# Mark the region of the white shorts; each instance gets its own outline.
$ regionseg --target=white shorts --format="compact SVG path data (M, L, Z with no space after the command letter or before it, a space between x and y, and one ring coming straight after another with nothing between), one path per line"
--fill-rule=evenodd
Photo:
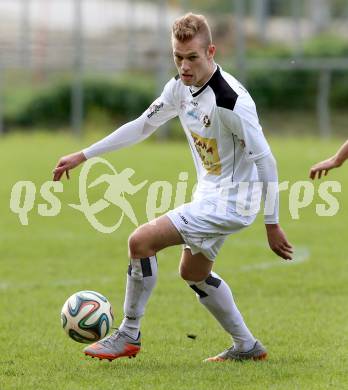
M206 198L193 201L182 205L170 211L166 214L172 222L181 235L187 247L189 247L192 254L201 253L213 262L228 235L235 233L250 225L255 219L256 215L248 216L241 216L234 211L233 207L229 206L225 207L220 212L221 206L218 202L218 198L210 196Z

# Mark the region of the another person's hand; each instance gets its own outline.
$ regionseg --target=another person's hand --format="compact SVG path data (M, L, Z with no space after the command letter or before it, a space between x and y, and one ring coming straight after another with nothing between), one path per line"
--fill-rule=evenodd
M323 172L325 177L327 175L329 170L339 167L340 165L335 158L336 157L332 157L328 159L320 162L312 166L310 170L309 176L311 179L315 179L317 174L317 178L320 179L320 177L321 179Z
M69 174L69 170L74 168L83 162L87 160L83 152L77 152L63 157L59 160L54 170L53 171L53 181L59 181L65 172L68 179L70 178Z
M270 247L277 255L286 260L292 260L292 256L293 252L292 245L288 242L284 232L278 224L265 224L266 228L269 245Z

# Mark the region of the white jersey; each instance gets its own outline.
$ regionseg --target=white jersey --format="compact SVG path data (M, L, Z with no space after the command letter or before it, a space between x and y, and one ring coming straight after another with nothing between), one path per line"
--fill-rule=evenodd
M228 203L236 208L239 201L243 202L243 209L249 209L252 201L261 198L261 188L253 184L258 181L277 181L276 171L264 180L259 177L262 170L256 167L257 161L271 154L269 146L263 134L258 118L254 101L244 87L233 77L218 66L209 81L203 86L199 88L185 86L179 77L171 79L166 85L160 97L138 119L123 126L106 138L83 151L87 158L112 150L138 142L147 137L157 128L172 118L179 116L182 125L189 143L197 173L197 189L195 195L195 200L209 195L218 196L224 192L224 196L228 198ZM277 204L274 211L268 218L268 223L278 223L278 217ZM273 170L264 168L265 172ZM240 183L246 184L241 188Z
M261 190L252 184L258 181L258 175L254 160L259 159L271 153L269 146L263 134L257 115L255 104L249 93L234 77L217 67L215 72L207 83L199 89L185 86L178 77L168 82L161 95L148 110L148 122L154 126L158 126L174 116L178 115L188 140L197 172L198 183L196 197L206 196L208 192L216 193L225 188L229 188L229 201L236 202L237 192L241 193L242 189L238 184L246 183L243 199L250 202L252 191L254 190L253 197ZM251 205L245 204L246 208Z

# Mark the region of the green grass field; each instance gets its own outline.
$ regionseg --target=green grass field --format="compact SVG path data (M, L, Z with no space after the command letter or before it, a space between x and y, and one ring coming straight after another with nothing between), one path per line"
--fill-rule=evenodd
M336 217L317 217L314 204L323 203L317 195L313 204L300 212L300 219L292 220L288 208L288 190L281 194L281 223L296 250L295 262L288 264L277 258L267 247L262 218L258 218L252 227L228 239L217 260L215 269L231 286L238 304L250 329L269 349L269 359L265 362L203 364L203 359L219 352L230 345L230 339L197 301L193 293L178 276L179 246L159 253L159 280L142 323L143 349L136 359L120 359L112 362L91 360L81 353L83 346L70 340L60 327L60 309L67 297L76 291L88 289L99 291L111 300L115 314L115 327L121 322L127 260L127 238L134 226L126 220L114 234L102 234L93 229L82 214L69 207L68 203L78 203L78 172L72 172L71 182L64 181L64 192L58 195L62 205L61 213L55 217L41 217L37 211L38 203L44 203L40 195L40 186L51 177L51 171L59 157L89 144L92 139L79 142L63 134L51 136L43 134L29 135L18 134L0 139L0 150L2 165L0 194L1 208L0 263L1 324L0 333L0 389L166 389L248 389L348 389L347 254L348 171L346 166L329 174L329 179L342 182L342 193L335 194L341 205ZM188 146L184 143L159 144L147 142L105 157L119 170L130 166L136 171L132 182L168 180L175 185L180 171L188 171L192 188L195 176ZM296 138L273 137L270 142L278 163L281 181L306 180L311 164L333 153L343 140L321 141L314 138ZM29 226L22 226L17 215L10 211L11 188L18 180L32 180L37 188L35 206L29 214ZM145 222L145 191L140 191L131 201L140 222ZM118 219L118 210L112 206L101 217L106 224ZM101 186L93 195L96 199L102 197L104 190ZM188 338L187 333L197 334L196 340Z

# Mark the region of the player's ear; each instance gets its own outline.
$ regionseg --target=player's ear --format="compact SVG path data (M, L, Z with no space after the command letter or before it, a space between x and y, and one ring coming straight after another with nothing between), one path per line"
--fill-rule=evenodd
M208 59L212 59L214 57L216 50L216 49L215 45L211 44L208 47L207 51L207 55Z

